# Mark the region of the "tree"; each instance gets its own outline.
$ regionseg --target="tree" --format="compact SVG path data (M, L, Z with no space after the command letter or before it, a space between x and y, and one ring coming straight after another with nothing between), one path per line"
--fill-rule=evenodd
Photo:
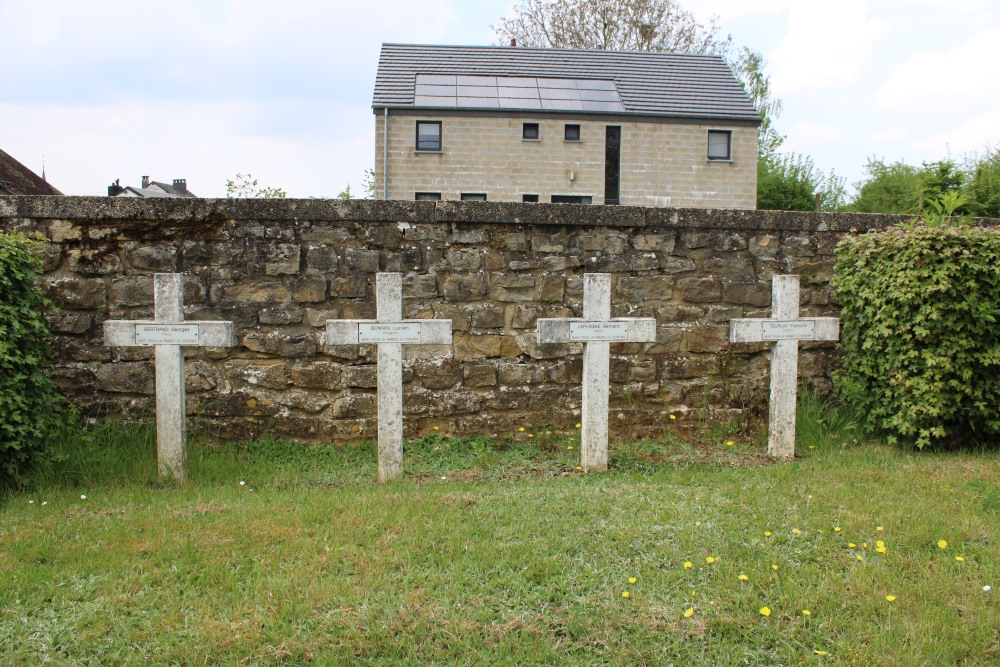
M522 0L520 6L514 8L514 16L501 19L499 23L490 28L504 40L516 39L519 45L527 47L577 48L639 51L703 53L726 56L732 49L732 36L721 36L715 17L705 26L699 23L691 13L672 0Z
M271 187L259 186L257 179L253 178L251 174L243 174L237 173L235 179L226 181L226 194L227 198L286 198L287 194L285 190L275 187Z
M945 194L961 192L967 176L952 160L924 163L920 168L900 162L888 164L870 157L865 168L867 178L855 185L859 192L849 208L858 212L877 213L918 214L924 210L925 202L940 201ZM962 214L975 207L974 203L959 207L957 213Z
M969 200L968 208L970 213L977 216L1000 218L1000 149L988 147L983 157L974 156L967 161L967 170L970 176L965 190Z
M818 195L820 210L833 211L842 209L846 200L845 179L837 176L832 169L827 176L815 166L812 158L798 153L784 154L773 153L769 155L762 155L758 162L758 185L757 208L765 210L794 210L807 211L816 209Z

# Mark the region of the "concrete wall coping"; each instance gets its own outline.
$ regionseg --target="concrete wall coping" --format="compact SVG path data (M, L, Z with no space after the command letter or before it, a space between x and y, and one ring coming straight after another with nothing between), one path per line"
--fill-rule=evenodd
M63 196L1 196L0 201L0 218L51 219L70 220L81 226L105 225L120 222L155 221L159 224L213 222L224 220L312 222L342 221L423 224L460 223L507 225L591 226L660 229L764 230L796 232L841 232L879 230L910 220L914 216L855 213L801 212L726 209L664 208L625 206L579 206L562 204L446 201L436 202L320 199L154 199ZM975 219L982 226L1000 226L999 219Z

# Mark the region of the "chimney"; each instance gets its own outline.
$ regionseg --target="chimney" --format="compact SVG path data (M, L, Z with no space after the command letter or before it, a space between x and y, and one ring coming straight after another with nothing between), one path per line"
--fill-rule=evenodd
M116 196L125 191L119 184L120 179L116 179L114 183L108 186L108 196L111 197Z
M516 39L512 38L510 41L510 45L511 47L515 47L517 46L517 42Z
M147 189L150 183L150 177L145 175L141 177L142 179L142 189Z
M186 179L173 179L173 188L183 194L187 194Z

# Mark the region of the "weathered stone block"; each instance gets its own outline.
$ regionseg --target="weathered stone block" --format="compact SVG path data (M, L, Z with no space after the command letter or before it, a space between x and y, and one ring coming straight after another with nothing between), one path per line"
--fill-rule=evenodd
M365 232L365 236L367 240L367 244L371 246L390 248L395 248L399 246L403 238L403 233L395 224L378 224L368 226Z
M113 364L103 364L96 367L94 373L97 390L106 392L150 395L154 393L154 374L152 365L145 362L120 362Z
M672 234L638 234L632 240L632 244L635 249L639 251L655 251L669 254L675 248L675 236Z
M771 305L771 285L768 283L756 283L734 282L723 284L723 299L728 303L748 305L759 307L765 307Z
M680 235L680 242L682 246L687 249L694 249L708 247L711 241L711 234L707 232L682 232Z
M479 300L485 295L486 289L484 277L481 275L450 275L443 281L442 290L442 294L445 299L451 301L464 301Z
M491 273L490 278L489 297L494 300L507 302L526 301L534 300L535 277L528 275L515 275L496 273Z
M458 272L463 271L474 271L480 269L482 264L480 251L477 249L449 248L446 254L447 262L450 270Z
M93 276L103 276L115 273L121 273L123 269L121 260L117 254L103 251L93 250L72 249L64 251L70 270L80 275Z
M532 235L531 240L531 249L536 252L565 253L569 247L570 241L570 235L563 233L558 233L554 234Z
M76 241L81 240L82 236L80 228L72 222L67 220L54 220L49 224L48 237L53 243L63 243L69 241Z
M321 361L311 361L294 365L289 374L290 381L296 386L308 389L327 390L336 390L343 386L341 381L343 368L341 364L337 363Z
M131 277L121 277L113 279L111 283L110 294L111 303L123 307L130 307L152 305L154 301L153 276L133 276Z
M438 296L438 286L434 275L423 275L409 274L403 276L402 282L404 299L415 298L433 298Z
M503 234L503 243L508 250L518 252L524 252L529 249L529 245L527 235L520 232Z
M703 303L716 302L721 300L721 282L711 277L707 278L684 278L679 280L677 284L681 297L686 301L690 303Z
M471 326L477 329L482 329L499 328L504 326L504 308L497 304L486 303L488 304L477 304L472 311L471 318Z
M515 342L506 336L488 334L476 335L456 332L453 336L453 340L456 359L465 360L505 356L516 356L519 352L519 348Z
M534 328L536 323L537 319L543 315L543 308L539 306L516 305L512 308L511 327L518 329Z
M308 245L305 251L305 261L306 267L305 272L307 275L328 274L337 272L339 265L339 258L337 250L335 247L324 245Z
M360 366L350 366L343 368L342 373L343 382L347 387L356 388L377 388L377 366L373 365L362 365Z
M583 366L582 359L578 357L557 362L548 370L548 379L557 384L579 384L582 380Z
M743 250L748 248L748 243L743 234L736 232L724 232L714 234L711 240L710 247L717 252L729 252Z
M285 335L277 333L254 332L244 337L243 346L252 351L286 357L302 357L314 355L318 347L316 336L311 334Z
M264 388L282 391L286 389L290 383L288 371L284 362L279 360L255 359L239 359L226 362L224 366L227 378L231 386L238 389L254 388Z
M479 228L471 228L454 226L452 230L452 242L458 244L481 245L486 245L489 239L489 234L485 229Z
M496 386L497 382L497 372L494 366L486 364L465 364L462 368L464 384L468 387L481 387Z
M276 302L281 303L291 300L291 294L289 289L280 283L264 283L248 282L222 287L219 303L272 303Z
M273 276L282 275L293 275L299 273L301 249L298 244L278 244L271 246L265 246L265 258L264 269L265 275Z
M442 390L452 388L458 384L462 376L462 370L459 364L453 359L448 359L414 363L413 374L425 388L433 390Z
M88 314L76 312L58 312L47 315L53 333L80 334L87 332L91 327L93 323L93 316Z
M434 319L448 319L452 320L452 327L453 331L469 331L471 328L471 323L472 317L471 313L472 307L458 304L439 303L435 303L429 312L423 312L418 315L406 316L411 319L423 318Z
M541 302L546 303L557 302L562 300L564 296L565 286L565 281L561 276L551 275L542 275L536 282L537 293L536 294L536 299Z
M509 386L517 386L538 384L547 380L547 369L531 363L531 365L518 362L514 363L505 363L501 362L497 367L498 371L499 382L504 385Z
M787 256L793 256L800 257L811 256L815 254L812 244L812 238L805 236L786 236L783 241L782 246L782 253Z
M356 298L363 298L368 296L368 281L366 277L362 275L354 275L354 276L335 278L330 281L329 288L331 297Z
M651 301L664 301L672 299L674 287L674 278L667 276L645 276L641 277L623 277L618 280L618 297L622 300L632 303Z
M345 253L345 259L344 264L346 269L353 272L370 273L377 273L379 270L379 252L348 247Z
M728 325L696 325L688 328L685 335L687 351L691 353L715 353L725 348L728 342L729 326Z
M326 300L327 284L326 279L318 277L316 278L304 278L295 282L292 291L293 298L296 302L303 303L318 303Z
M46 294L60 309L80 310L105 308L107 303L107 291L104 281L96 278L92 279L75 277L51 277L47 276L41 280Z
M303 318L303 311L300 306L293 304L281 304L283 305L269 306L261 309L259 313L259 323L266 325L274 325L293 324L300 323Z
M126 260L131 267L139 270L159 272L171 272L176 271L178 263L178 252L176 248L165 246L146 246L137 248L126 255Z

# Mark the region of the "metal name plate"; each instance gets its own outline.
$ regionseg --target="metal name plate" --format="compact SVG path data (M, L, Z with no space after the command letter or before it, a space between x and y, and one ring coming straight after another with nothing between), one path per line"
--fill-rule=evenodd
M359 323L358 343L420 343L420 323Z
M808 320L800 320L781 321L770 320L762 322L762 340L768 341L785 340L813 340L815 337L815 322Z
M199 345L199 324L135 324L135 339L136 345Z
M604 322L594 321L596 322L570 322L570 341L577 341L581 342L594 341L626 341L628 337L628 322Z

